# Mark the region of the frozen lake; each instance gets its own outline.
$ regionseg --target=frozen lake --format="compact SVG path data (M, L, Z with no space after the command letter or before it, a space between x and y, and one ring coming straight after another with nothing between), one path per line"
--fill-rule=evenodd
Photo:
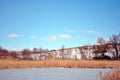
M114 70L112 69L85 69L81 68L83 69L79 68L33 68L31 69L6 69L0 70L0 80L98 80L100 71L102 71L104 73L109 72Z

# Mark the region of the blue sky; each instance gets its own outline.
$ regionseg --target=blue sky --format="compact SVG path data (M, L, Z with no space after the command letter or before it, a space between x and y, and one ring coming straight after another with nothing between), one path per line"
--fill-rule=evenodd
M96 38L101 37L107 38L113 34L118 34L120 31L120 5L120 0L0 0L0 45L5 48L8 49L20 50L24 48L29 48L31 49L35 47L39 48L58 49L63 45L67 48L70 47L75 47L85 45L91 45L97 43L95 42Z

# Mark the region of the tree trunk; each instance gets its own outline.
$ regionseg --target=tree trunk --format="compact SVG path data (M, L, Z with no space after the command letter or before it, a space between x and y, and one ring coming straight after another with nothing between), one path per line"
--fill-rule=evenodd
M116 43L115 45L116 57L117 61L119 59L119 55L117 45Z

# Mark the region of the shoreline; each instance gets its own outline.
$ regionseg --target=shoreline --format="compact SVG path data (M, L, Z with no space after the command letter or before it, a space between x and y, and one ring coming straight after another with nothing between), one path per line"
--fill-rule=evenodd
M96 69L103 70L108 70L119 71L120 69L108 68L66 68L62 67L64 68L58 67L45 67L41 68L6 68L0 69L0 71L3 70L20 70L24 69L22 70L33 69L80 69L93 70L98 70Z

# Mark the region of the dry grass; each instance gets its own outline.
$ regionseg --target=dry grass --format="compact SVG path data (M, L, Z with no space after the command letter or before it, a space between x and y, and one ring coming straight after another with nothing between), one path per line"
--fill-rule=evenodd
M114 72L110 72L103 76L101 76L101 80L120 80L120 70Z
M29 60L21 60L7 59L0 59L0 69L15 68L42 68L53 67L57 67L72 68L116 68L120 69L120 61L102 61L88 60L63 60L55 59L41 60L37 61Z

